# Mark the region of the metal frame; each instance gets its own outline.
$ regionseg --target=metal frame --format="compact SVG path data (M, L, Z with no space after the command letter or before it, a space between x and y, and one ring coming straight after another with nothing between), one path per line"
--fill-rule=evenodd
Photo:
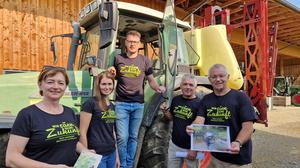
M272 96L273 94L273 89L276 73L276 67L278 51L277 39L278 31L278 22L274 23L273 22L270 32L270 48L269 53L270 51L269 58L269 66L270 84L268 88L268 95L266 96Z
M255 22L244 25L245 49L245 66L246 70L245 83L246 91L251 100L253 104L257 109L259 113L259 118L258 122L267 125L267 107L266 98L268 94L268 87L270 86L269 63L269 49L268 26L268 13L267 9L268 1L266 0L251 0L246 2L244 6L244 15L243 22L252 21L259 18L260 20L259 22Z
M268 125L267 114L267 97L272 96L272 90L274 83L274 79L276 72L276 65L278 49L277 44L277 39L278 23L274 23L271 29L270 35L269 37L268 22L268 0L249 0L244 4L243 17L243 21L237 24L231 25L229 21L230 11L226 9L227 10L216 11L214 7L209 7L205 9L205 16L200 19L200 27L203 27L220 23L216 22L216 17L220 17L221 24L226 25L228 34L233 28L244 27L244 43L245 51L244 55L245 59L245 90L252 102L259 112L259 118L258 122Z

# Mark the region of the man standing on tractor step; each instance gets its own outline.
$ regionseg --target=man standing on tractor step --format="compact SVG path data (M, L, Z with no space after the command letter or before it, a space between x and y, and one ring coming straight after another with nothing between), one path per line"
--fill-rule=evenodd
M162 93L166 91L165 87L158 85L153 76L153 71L148 57L138 54L138 51L140 43L141 35L139 32L133 30L128 32L127 32L125 41L126 53L116 56L114 60L114 65L107 69L114 75L116 75L117 82L116 91L116 103L115 105L116 119L117 141L120 160L120 168L130 168L134 166L134 163L137 145L138 135L139 129L142 121L144 110L144 78L146 77L151 88L158 93Z
M252 145L251 136L253 132L253 124L256 120L256 115L254 109L250 100L244 93L236 90L230 89L227 85L229 77L225 66L221 64L214 64L209 70L209 80L213 88L213 92L205 96L200 103L199 110L196 118L193 123L197 124L216 125L222 125L229 126L230 130L231 145L230 152L232 153L224 153L212 152L212 159L209 168L235 168L239 167L246 168L252 168ZM187 125L187 132L189 133L193 132L192 127Z

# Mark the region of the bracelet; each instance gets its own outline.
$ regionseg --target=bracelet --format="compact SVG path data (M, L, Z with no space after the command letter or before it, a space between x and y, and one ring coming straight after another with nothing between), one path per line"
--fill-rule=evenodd
M236 142L239 143L239 147L241 148L242 147L242 143L238 140L236 140L232 142Z

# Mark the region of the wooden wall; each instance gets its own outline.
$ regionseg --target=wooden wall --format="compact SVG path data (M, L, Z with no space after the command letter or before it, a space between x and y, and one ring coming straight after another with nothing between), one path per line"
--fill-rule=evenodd
M0 0L0 74L3 69L18 70L38 70L45 64L52 64L53 60L52 52L50 52L50 36L57 34L67 33L71 33L72 29L70 25L70 20L76 20L80 9L91 0ZM66 66L67 57L69 50L70 40L66 39L58 39L59 54L58 63L59 66Z
M278 61L278 66L276 67L280 67L279 74L282 76L291 76L296 77L300 76L300 59L298 58L294 58L285 56L281 56Z
M53 58L52 53L50 50L50 36L65 33L71 33L72 29L70 25L70 20L76 20L79 13L79 10L92 0L0 0L0 75L5 70L39 70L44 64L53 64ZM70 43L69 39L65 38L64 40L61 39L57 39L59 51L58 66L66 66ZM150 1L146 0L120 0L122 1L134 3L152 8L158 10L164 11L165 2L158 0L154 0ZM185 16L185 12L181 9L176 9L177 18L181 18Z

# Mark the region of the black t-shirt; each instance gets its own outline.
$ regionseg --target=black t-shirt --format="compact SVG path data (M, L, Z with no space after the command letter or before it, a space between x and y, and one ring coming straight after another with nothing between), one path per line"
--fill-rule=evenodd
M186 132L186 126L190 125L195 119L198 111L199 105L201 99L197 97L193 99L186 99L181 95L174 97L171 104L170 111L173 117L173 123L172 138L172 142L176 145L182 148L189 149L190 149L190 137Z
M153 72L149 59L146 56L140 55L134 58L129 58L126 54L118 55L116 56L114 62L114 67L116 68L117 74L117 80L118 80L116 88L116 99L117 101L126 102L138 102L143 103L144 101L144 80L145 76L151 75Z
M113 133L113 130L116 117L113 104L109 104L108 110L105 111L101 109L100 108L97 101L95 97L89 99L83 104L82 111L84 112L91 113L92 117L90 123L87 134L88 147L89 149L93 149L97 152L96 153L104 155L113 152L115 149L115 141Z
M198 116L202 116L205 117L205 124L210 125L224 125L230 127L230 132L231 142L235 140L242 127L242 123L248 121L256 121L256 115L250 99L242 92L231 89L226 95L222 96L218 96L213 93L206 95L201 102L200 105ZM252 163L252 144L251 139L243 144L239 154L233 154L212 152L212 155L216 158L222 161L240 165Z
M50 164L64 164L69 166L73 166L76 161L78 156L76 152L76 145L79 139L79 134L78 123L75 115L72 109L65 106L63 106L64 110L62 114L55 115L44 112L35 105L31 105L21 110L18 114L15 121L11 131L11 134L29 138L28 142L23 153L23 155L31 159L38 161L44 162Z

